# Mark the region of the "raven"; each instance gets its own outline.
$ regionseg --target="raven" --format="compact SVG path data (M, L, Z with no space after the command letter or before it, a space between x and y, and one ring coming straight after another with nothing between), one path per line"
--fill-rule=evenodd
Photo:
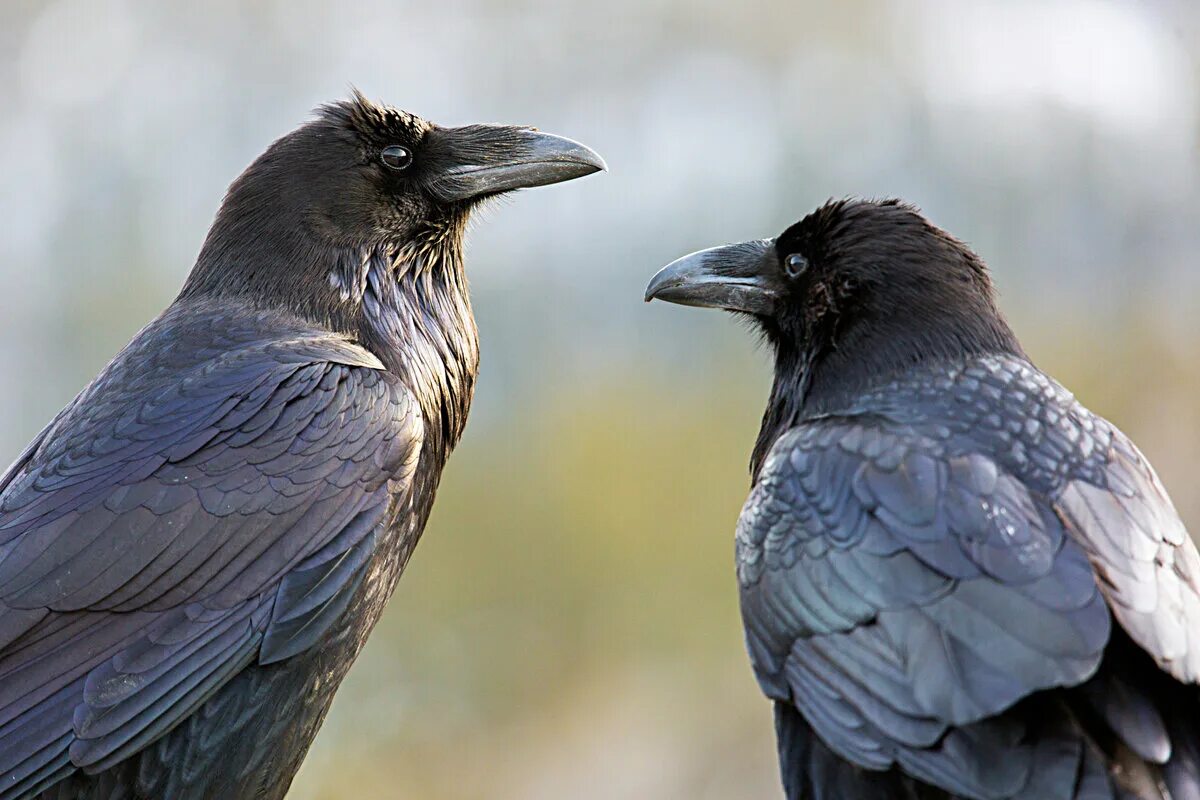
M774 351L774 382L751 462L752 488L736 527L736 566L747 647L759 684L774 706L782 780L789 799L940 798L1059 800L1090 798L1192 799L1200 797L1200 592L1200 558L1154 470L1130 440L1031 364L998 308L986 266L974 252L903 202L831 201L775 238L704 250L672 262L650 281L645 298L730 310L750 319Z
M529 128L492 125L441 127L404 111L373 103L358 94L321 108L313 120L276 141L233 182L177 300L149 325L40 433L0 480L0 800L283 798L350 665L366 641L424 528L443 466L464 429L477 372L477 339L463 266L462 241L469 214L480 200L516 189L570 180L604 168L600 157L581 144Z

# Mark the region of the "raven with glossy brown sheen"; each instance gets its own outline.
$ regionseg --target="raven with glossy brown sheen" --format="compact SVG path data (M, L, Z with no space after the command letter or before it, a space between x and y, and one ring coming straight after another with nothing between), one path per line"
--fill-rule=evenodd
M274 143L232 184L185 286L173 304L146 328L42 431L0 480L0 800L195 800L283 798L343 679L384 607L426 523L443 465L464 430L479 354L461 253L468 215L479 201L508 191L573 179L604 168L598 156L580 144L528 128L487 125L445 128L355 94Z
M1195 800L1200 797L1200 592L1200 558L1158 477L1130 440L1032 365L997 308L987 268L972 251L901 202L842 201L829 203L773 239L701 251L665 267L651 282L645 297L748 314L776 357L774 383L752 458L752 490L737 524L736 563L747 646L759 684L774 706L782 778L790 800L866 800L870 798L971 798L975 800Z

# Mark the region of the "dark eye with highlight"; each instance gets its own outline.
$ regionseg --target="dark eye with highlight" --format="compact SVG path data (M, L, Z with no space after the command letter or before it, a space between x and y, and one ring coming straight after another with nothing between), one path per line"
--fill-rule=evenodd
M798 253L793 253L786 258L784 262L785 271L789 277L794 278L799 277L808 268L809 262L804 256Z
M413 160L413 156L411 152L408 148L398 145L393 145L384 148L381 152L380 157L383 164L390 169L399 171L405 169L410 166Z

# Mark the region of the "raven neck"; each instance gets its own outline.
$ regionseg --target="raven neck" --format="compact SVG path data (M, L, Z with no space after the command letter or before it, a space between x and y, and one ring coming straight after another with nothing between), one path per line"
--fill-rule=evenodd
M770 395L751 458L751 481L756 482L766 456L777 438L800 421L812 379L812 356L799 348L777 345L774 378Z
M776 356L774 383L751 460L751 475L756 481L764 459L777 439L788 430L808 419L851 410L862 395L887 384L899 375L932 364L945 363L990 354L1003 354L1026 358L1017 339L1000 316L980 314L965 325L957 320L952 324L938 325L936 320L925 325L864 325L839 333L827 327L818 327L802 335L769 333Z
M479 362L478 335L470 303L459 236L421 238L398 245L374 247L362 252L357 275L358 284L338 289L361 307L358 333L364 344L415 394L424 416L426 450L441 467L463 433L472 399ZM330 284L335 283L334 272L330 273Z
M424 416L425 449L440 468L462 435L473 393L478 364L478 341L463 264L462 243L466 217L456 214L411 234L404 240L384 240L361 244L339 244L317 238L299 224L274 227L266 238L253 225L230 214L230 219L214 227L178 300L229 299L262 310L274 310L353 338L373 353L415 395Z

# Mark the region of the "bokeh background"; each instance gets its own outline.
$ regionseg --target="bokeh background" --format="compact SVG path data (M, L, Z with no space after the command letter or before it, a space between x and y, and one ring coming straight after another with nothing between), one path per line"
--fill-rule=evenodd
M432 521L389 610L340 694L291 795L298 800L522 798L778 798L769 709L758 693L742 650L732 567L732 527L747 487L746 461L770 379L767 361L744 330L719 314L640 302L646 279L660 264L700 246L775 234L830 196L903 196L976 247L992 265L1007 311L1035 361L1132 434L1158 467L1186 518L1200 531L1200 318L1200 6L1191 0L846 0L836 3L705 0L318 2L314 0L178 3L125 0L2 0L0 13L0 305L0 460L7 461L137 330L171 300L190 266L226 185L267 143L355 84L371 95L445 123L521 122L582 139L609 159L610 174L518 196L489 209L470 236L469 266L483 341L483 374L466 439L450 463Z

